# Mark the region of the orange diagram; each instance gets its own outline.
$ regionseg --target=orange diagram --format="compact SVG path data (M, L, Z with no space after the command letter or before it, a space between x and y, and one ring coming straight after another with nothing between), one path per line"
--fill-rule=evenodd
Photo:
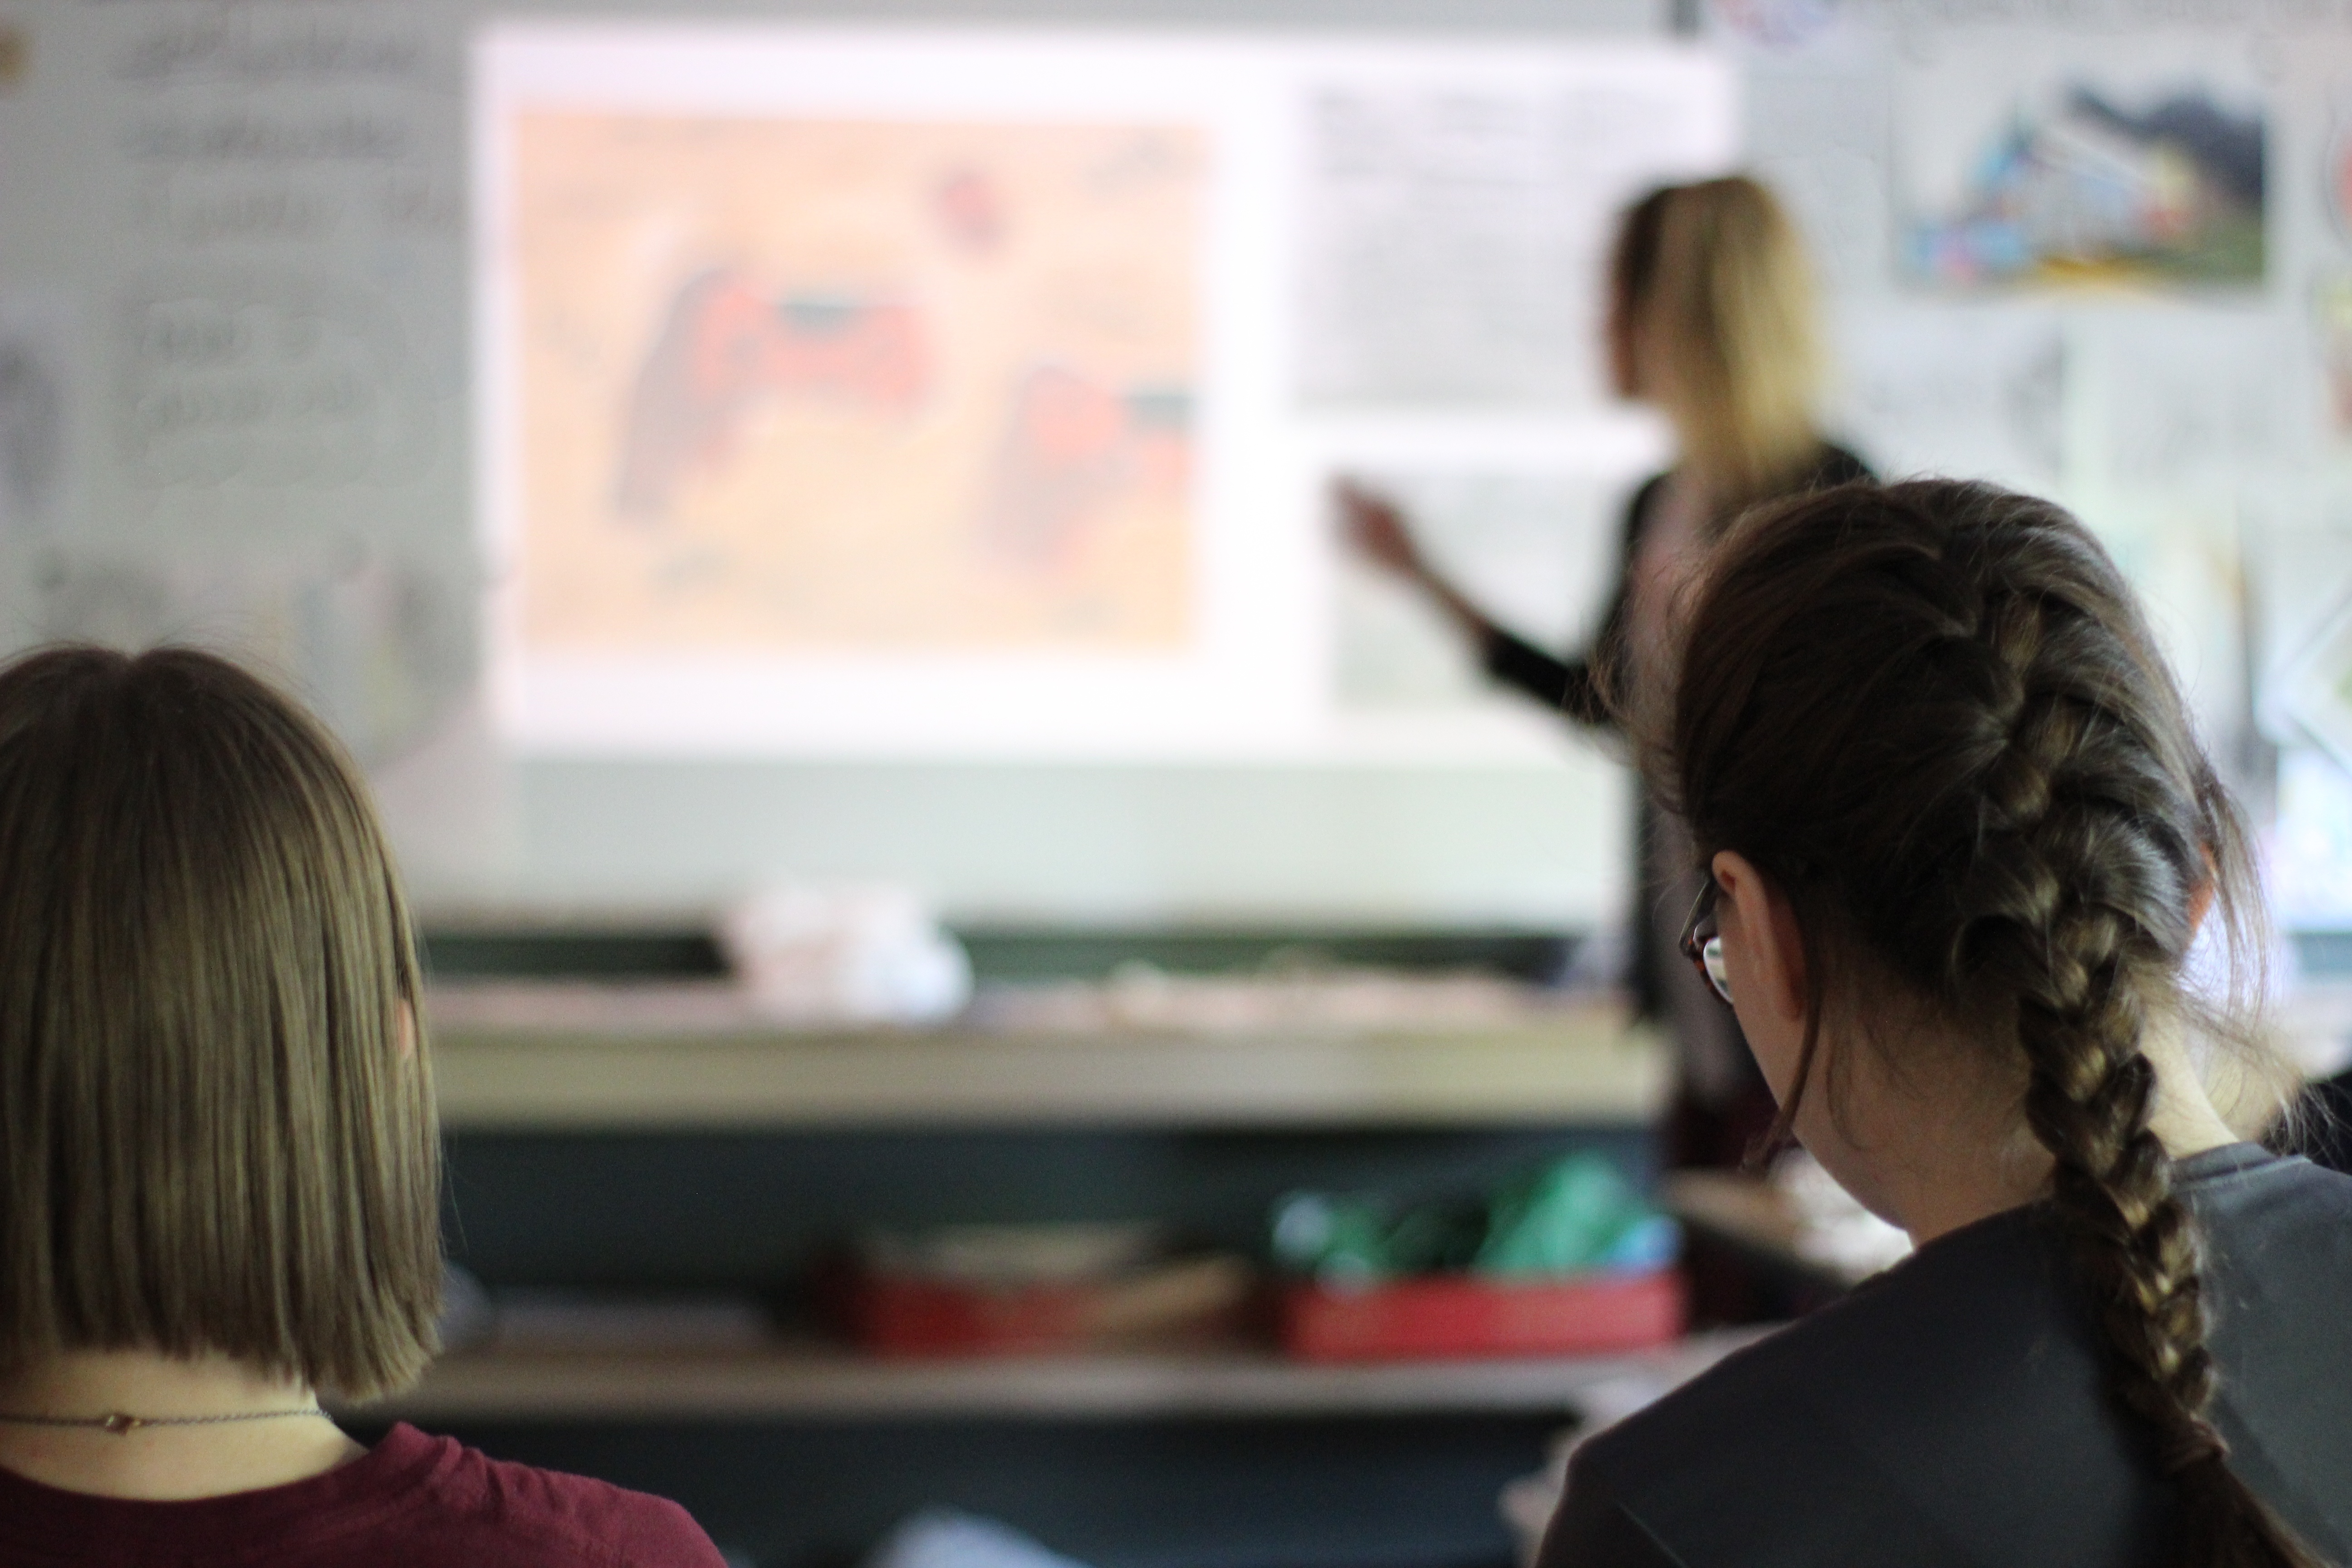
M1182 125L976 124L525 112L511 121L510 268L522 636L534 648L588 652L1174 650L1193 635L1196 559L1193 468L1206 134Z
M632 397L615 499L623 512L657 514L666 511L672 490L690 464L723 465L735 420L763 395L840 396L902 417L911 410L925 390L926 366L919 321L907 306L833 300L767 300L722 269L699 276L682 290Z

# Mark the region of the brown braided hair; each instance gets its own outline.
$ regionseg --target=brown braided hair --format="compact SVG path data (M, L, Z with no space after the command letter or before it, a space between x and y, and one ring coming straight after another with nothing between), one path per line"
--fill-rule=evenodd
M2210 885L2240 955L2258 918L2242 821L2198 743L2178 689L2126 583L2083 524L2054 504L1976 484L1934 480L1842 488L1759 510L1736 524L1693 589L1664 722L1633 725L1657 738L1652 772L1689 822L1703 864L1726 848L1746 856L1789 900L1803 937L1811 1007L1797 1081L1781 1117L1791 1124L1827 1007L1868 984L1891 984L1977 1037L2013 1042L2026 1123L2055 1162L2049 1196L2104 1340L2114 1396L2145 1428L2179 1500L2179 1563L2315 1567L2318 1561L2236 1475L2206 1410L2214 1386L2195 1225L2149 1123L2156 1079L2140 1040L2152 1017L2195 1009L2180 981L2200 891Z

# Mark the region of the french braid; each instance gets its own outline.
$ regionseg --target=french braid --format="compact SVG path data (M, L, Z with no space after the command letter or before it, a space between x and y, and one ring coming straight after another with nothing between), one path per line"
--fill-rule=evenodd
M1704 854L1736 847L1786 889L1807 934L1814 1029L1842 944L1954 1018L2014 1026L2027 1125L2054 1160L2050 1199L2105 1349L2113 1396L2149 1434L2151 1460L2177 1489L2179 1562L2189 1568L2317 1567L2318 1561L2230 1468L2228 1446L2205 1415L2216 1381L2201 1295L2198 1231L2150 1124L2157 1079L2140 1041L2156 1014L2177 1006L2200 887L2215 882L2230 920L2242 905L2243 846L2234 812L2196 742L2180 698L2123 580L2081 524L2055 506L1980 486L1926 481L1832 491L1751 515L1735 530L1697 589L1664 748L1670 785Z

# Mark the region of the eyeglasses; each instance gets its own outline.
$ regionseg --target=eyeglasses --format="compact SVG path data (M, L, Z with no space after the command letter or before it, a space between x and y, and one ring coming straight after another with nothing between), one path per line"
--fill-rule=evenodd
M1716 995L1727 1006L1733 1003L1723 944L1717 920L1718 885L1710 875L1698 895L1679 942L1680 952L1695 966Z

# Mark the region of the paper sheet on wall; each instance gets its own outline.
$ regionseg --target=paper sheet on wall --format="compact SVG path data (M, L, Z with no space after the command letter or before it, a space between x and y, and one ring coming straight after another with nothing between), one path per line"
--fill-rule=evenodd
M2111 484L2134 490L2166 490L2187 485L2219 489L2257 476L2264 466L2295 447L2295 435L2311 425L2293 418L2284 371L2294 360L2275 323L2264 313L2226 310L2195 313L2176 310L2103 315L2075 334L2086 352L2083 373L2093 380L2093 400L2101 412L2104 466Z
M1837 322L1842 368L1832 424L1853 439L1865 459L1885 477L1927 473L1989 479L2023 489L2047 489L2061 468L2066 359L2062 325L2053 313L2002 306L1935 310L1885 305L1853 309Z
M11 244L0 248L0 266L71 300L70 321L0 298L0 530L19 544L5 627L11 642L78 636L130 647L183 639L242 656L307 700L371 773L404 862L429 896L497 862L479 819L498 756L485 734L457 746L476 681L479 581L465 504L464 37L452 9L316 0L296 6L54 6L30 30L23 109L75 141L69 151L12 163L7 192ZM62 208L55 232L26 216ZM26 392L58 378L61 399Z
M2236 497L2186 490L2137 496L2114 495L2087 518L2130 584L2176 675L2209 753L2227 784L2254 800L2267 794L2270 756L2257 721L2255 600L2243 508Z
M1311 404L1399 403L1544 405L1591 403L1601 395L1598 353L1603 263L1619 209L1653 183L1719 171L1726 135L1714 109L1674 75L1617 68L1524 87L1465 78L1403 82L1325 79L1307 88L1299 296L1300 395Z
M170 514L179 531L217 531L232 544L267 526L298 535L373 534L414 550L419 510L435 519L439 552L461 558L467 535L439 520L456 484L462 383L462 314L421 303L462 285L464 209L453 156L461 143L462 47L416 9L322 1L297 7L103 7L79 45L102 63L106 133L93 151L108 167L101 198L119 206L122 238L99 278L107 361L108 480ZM138 514L108 498L102 521Z
M1892 222L1887 195L1888 104L1883 71L1806 69L1760 62L1751 65L1747 97L1748 158L1756 174L1779 195L1800 226L1820 279L1834 292L1874 289L1890 274Z

